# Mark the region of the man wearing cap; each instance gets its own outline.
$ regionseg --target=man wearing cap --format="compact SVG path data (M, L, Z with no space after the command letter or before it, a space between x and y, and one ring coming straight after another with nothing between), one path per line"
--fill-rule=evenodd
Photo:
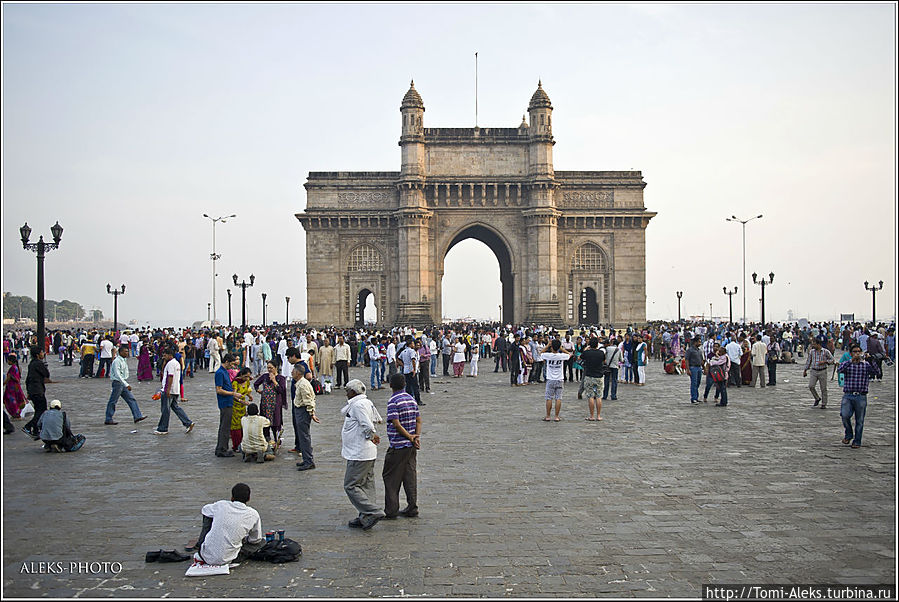
M386 515L373 501L376 495L374 476L374 466L377 455L377 444L381 441L373 425L380 418L373 404L365 395L365 385L357 379L352 379L345 387L348 402L341 410L345 420L342 431L342 457L347 460L344 482L344 489L349 499L360 514L347 524L352 528L370 529Z
M67 416L61 410L61 403L57 398L49 402L49 409L41 415L36 427L40 438L44 443L46 452L65 452L76 451L82 447L85 438L82 434L73 436Z
M820 335L814 339L812 348L807 354L806 365L803 373L803 377L808 377L811 370L808 387L812 394L815 400L813 407L820 405L822 409L825 409L827 404L827 365L834 365L834 360L832 355L829 350L822 348L826 338L822 335ZM821 395L819 396L815 389L816 383L820 383Z

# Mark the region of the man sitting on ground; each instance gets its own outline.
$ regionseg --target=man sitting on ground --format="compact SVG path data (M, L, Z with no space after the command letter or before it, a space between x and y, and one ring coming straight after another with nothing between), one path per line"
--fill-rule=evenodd
M260 416L258 406L254 403L250 403L246 408L247 414L241 418L242 434L241 447L245 463L255 457L257 463L264 463L266 456L270 456L270 460L274 458L274 454L265 438L264 429L271 426L270 420L264 416Z
M46 452L69 452L78 451L86 439L82 434L73 435L66 414L61 411L61 402L53 399L49 404L49 409L41 415L36 427L42 441Z
M227 565L233 562L241 562L264 545L264 540L260 517L257 511L247 505L250 498L250 487L243 483L238 483L231 489L231 501L222 500L206 505L202 508L203 522L202 530L194 548L199 551L194 555L207 564L214 565Z

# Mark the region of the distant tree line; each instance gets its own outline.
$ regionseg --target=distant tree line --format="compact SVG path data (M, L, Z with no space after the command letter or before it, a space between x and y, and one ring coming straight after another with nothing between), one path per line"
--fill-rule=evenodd
M6 292L3 295L3 319L12 319L23 318L33 320L37 320L37 302L29 296L16 296ZM45 300L45 320L66 321L77 320L85 317L86 313L81 304L67 300L59 301ZM103 314L101 310L92 310L91 315L94 320L103 320Z

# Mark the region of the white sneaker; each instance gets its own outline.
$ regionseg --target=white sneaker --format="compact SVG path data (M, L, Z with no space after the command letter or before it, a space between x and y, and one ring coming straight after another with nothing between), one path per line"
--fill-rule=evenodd
M167 435L168 433L167 431L163 432L162 431L154 430L153 433L155 435Z

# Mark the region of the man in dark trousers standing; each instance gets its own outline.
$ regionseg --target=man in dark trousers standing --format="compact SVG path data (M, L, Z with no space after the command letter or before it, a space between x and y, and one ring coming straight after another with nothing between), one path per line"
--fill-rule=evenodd
M39 345L31 346L31 354L32 358L29 364L26 379L26 388L27 396L31 401L35 411L33 417L23 428L23 432L36 439L40 436L36 427L41 416L47 409L46 391L45 384L51 383L49 369L44 361L45 353L43 347Z

